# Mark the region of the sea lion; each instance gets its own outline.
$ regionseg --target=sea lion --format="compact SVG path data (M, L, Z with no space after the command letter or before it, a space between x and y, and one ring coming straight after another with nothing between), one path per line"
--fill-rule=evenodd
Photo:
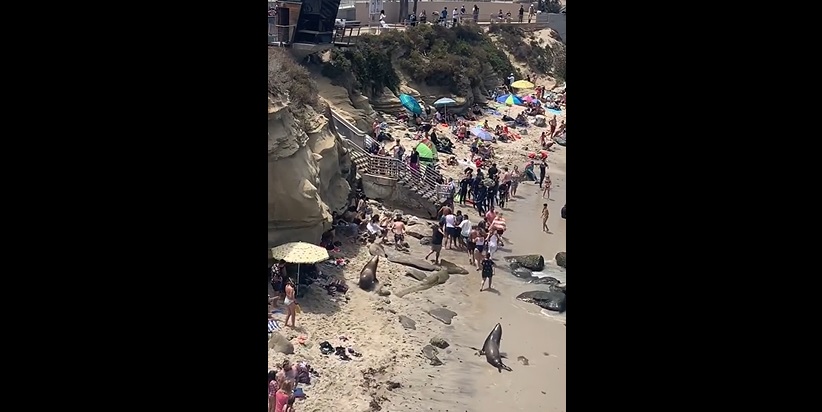
M502 327L498 322L494 328L488 336L485 341L482 348L479 353L480 355L485 354L487 362L498 369L501 374L503 368L508 371L512 371L511 368L503 364L499 350L502 333Z
M360 273L358 285L361 289L366 290L371 290L377 281L376 275L377 271L377 267L379 259L379 255L374 255L369 261L363 268Z

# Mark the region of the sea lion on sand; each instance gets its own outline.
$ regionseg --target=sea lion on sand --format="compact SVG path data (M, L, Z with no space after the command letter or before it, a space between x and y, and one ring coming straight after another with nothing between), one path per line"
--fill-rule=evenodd
M508 371L512 371L511 368L503 364L499 350L502 333L502 327L498 322L494 328L488 336L485 341L482 348L479 353L480 355L485 354L487 362L498 369L500 373L503 368Z
M358 285L361 289L366 290L371 290L377 281L376 275L377 271L377 267L379 259L379 255L374 255L369 261L363 268L360 273Z

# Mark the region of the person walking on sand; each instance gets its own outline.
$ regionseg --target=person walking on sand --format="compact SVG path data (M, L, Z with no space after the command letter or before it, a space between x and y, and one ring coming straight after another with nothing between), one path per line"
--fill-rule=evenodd
M474 261L475 266L476 264L476 270L479 271L483 255L485 251L485 238L486 234L485 231L478 227L477 231L477 235L474 240L475 244Z
M553 137L556 130L557 124L556 115L552 115L554 116L549 120L548 125L549 123L550 131L549 136Z
M548 203L544 203L543 205L542 214L542 228L544 232L549 232L549 229L547 225L547 221L549 217Z
M462 220L459 224L460 236L460 240L461 246L465 247L469 252L469 259L471 251L468 247L472 225L467 214L462 215Z
M547 180L546 180L544 185L542 197L550 200L550 191L552 186L552 182L550 176L547 176Z
M475 265L474 258L476 251L476 245L475 241L478 235L478 231L477 226L474 225L470 227L468 236L466 240L466 246L467 252L469 259L469 264ZM467 221L467 214L466 219Z
M292 280L289 276L286 281L285 292L286 296L284 300L284 304L287 310L287 315L285 321L285 326L288 326L289 317L292 321L291 327L296 327L295 323L296 321L296 309L295 288Z
M445 246L449 249L453 249L456 238L459 234L456 221L456 217L453 213L449 213L449 214L445 216L445 232L446 236L445 241Z
M489 233L486 239L486 242L488 246L488 250L487 254L489 258L493 258L494 253L496 252L498 248L499 236L495 228L491 228Z
M435 264L439 264L440 255L442 248L442 243L445 236L444 228L444 224L440 225L436 225L432 224L432 230L433 230L431 242L431 251L426 255L425 259L428 259L432 253L435 253L435 260L433 261Z
M492 289L492 280L495 270L495 264L491 258L491 254L489 251L485 256L481 263L482 267L482 271L481 274L482 278L482 282L480 292L484 290L486 279L488 282L488 289Z
M513 168L513 173L511 182L510 195L512 197L516 195L518 186L521 179L521 174L517 165L516 164Z
M548 166L544 158L540 161L539 168L539 187L542 188L543 186L543 182L545 178L546 170Z

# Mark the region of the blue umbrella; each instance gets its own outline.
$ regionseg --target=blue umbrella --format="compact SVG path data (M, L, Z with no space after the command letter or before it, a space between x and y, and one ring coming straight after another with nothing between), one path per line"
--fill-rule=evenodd
M443 97L434 102L433 105L436 107L441 106L445 106L445 111L447 114L447 106L449 105L456 104L456 101L450 98Z
M421 107L415 98L407 94L400 94L399 98L401 103L406 109L415 114L420 115L423 113Z
M471 133L476 136L482 140L486 141L490 141L493 140L493 135L479 126L477 126L469 130Z

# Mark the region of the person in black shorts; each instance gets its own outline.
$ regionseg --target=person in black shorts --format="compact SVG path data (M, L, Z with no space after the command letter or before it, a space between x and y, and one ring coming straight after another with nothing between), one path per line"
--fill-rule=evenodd
M491 289L492 279L494 272L494 268L495 264L491 259L490 253L486 253L485 258L482 262L482 277L483 281L481 286L480 291L482 291L485 284L486 278L488 281L488 289Z
M444 232L445 224L439 225L432 225L432 230L433 230L431 242L431 250L425 258L427 260L432 253L435 253L435 260L433 261L435 264L439 264L440 252L441 254L443 239L445 235L445 230Z

